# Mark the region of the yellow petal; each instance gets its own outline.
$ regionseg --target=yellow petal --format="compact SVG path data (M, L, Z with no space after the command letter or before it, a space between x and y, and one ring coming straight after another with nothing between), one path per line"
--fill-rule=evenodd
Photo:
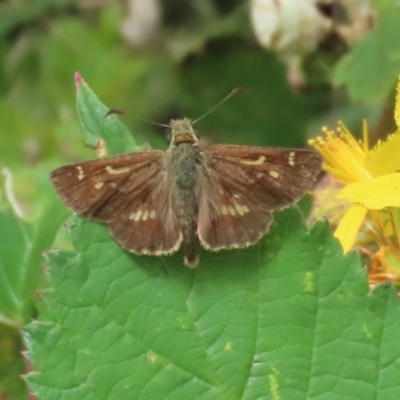
M334 235L340 242L343 248L344 253L348 252L351 248L356 240L357 234L364 219L367 209L361 206L356 205L350 208L345 214L341 220L334 234Z
M395 134L390 135L386 141L378 143L373 149L369 151L367 159L364 166L367 169L371 176L375 177L387 174L393 173L400 170L400 159L399 155L400 151L400 132L396 132ZM400 113L400 104L399 106L399 115Z
M390 207L400 207L400 173L394 173L363 181L349 184L346 186L339 192L338 197L346 200L355 204L358 204L363 206L370 210L379 210Z

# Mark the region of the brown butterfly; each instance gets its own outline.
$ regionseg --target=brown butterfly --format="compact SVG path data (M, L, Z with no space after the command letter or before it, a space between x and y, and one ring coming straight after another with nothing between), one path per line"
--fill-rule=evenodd
M205 149L201 148L190 119L180 120L171 120L170 127L173 135L168 151L150 150L64 166L52 172L51 179L55 188L67 206L81 216L107 224L111 234L124 249L138 255L160 255L171 254L183 246L185 265L193 269L198 263L198 244L211 251L244 247L254 244L267 232L275 211L283 208L298 200L311 188L321 169L322 160L319 154L308 150L227 145L214 145Z

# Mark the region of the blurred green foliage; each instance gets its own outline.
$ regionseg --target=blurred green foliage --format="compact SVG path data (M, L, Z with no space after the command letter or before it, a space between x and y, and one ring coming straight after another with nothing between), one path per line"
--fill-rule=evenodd
M40 253L52 247L58 227L69 213L55 195L48 178L51 169L67 163L96 157L94 151L83 146L80 123L75 104L74 73L78 70L108 107L123 110L125 114L120 117L129 128L138 144L150 143L153 147L166 148L168 142L163 129L145 121L168 123L170 118L184 117L197 118L213 106L234 87L245 86L251 94L238 96L200 122L197 127L205 144L213 142L281 146L304 146L307 138L318 134L321 126L335 124L337 119L344 119L349 127L361 128L361 118L367 118L374 127L372 142L385 134L379 127L385 126L385 111L392 103L390 94L400 70L400 60L397 35L400 18L399 6L395 0L374 0L376 23L352 46L333 33L322 41L318 49L304 59L305 86L298 91L288 83L286 68L278 52L269 51L256 44L248 13L249 2L240 0L173 0L162 3L161 23L151 39L142 46L135 46L120 32L128 13L128 2L71 0L9 0L0 3L0 168L7 167L13 177L12 188L18 203L10 201L10 190L5 182L0 189L1 221L7 220L0 229L0 285L3 292L0 303L0 396L8 394L10 399L26 399L26 388L17 376L31 369L19 353L22 348L20 331L31 318L45 319L45 308L33 291L47 285L40 268ZM68 248L67 232L61 230L56 239L57 245ZM335 7L325 7L324 12L335 19ZM4 272L10 269L10 258L14 270L12 279ZM21 304L9 303L15 295ZM24 217L15 212L16 204Z

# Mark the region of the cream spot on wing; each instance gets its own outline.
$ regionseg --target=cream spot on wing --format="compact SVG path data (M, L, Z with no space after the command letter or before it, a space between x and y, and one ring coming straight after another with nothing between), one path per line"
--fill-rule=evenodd
M279 177L279 173L275 171L270 171L269 173L273 178L277 178Z
M142 215L142 211L140 210L138 210L134 218L135 221L139 221L140 220Z
M81 166L77 166L78 174L78 179L81 180L84 178L84 174L83 169Z
M93 186L97 189L101 189L104 185L104 183L102 182L98 182Z
M240 160L241 163L247 165L261 165L263 164L265 160L265 156L261 156L256 160Z
M222 205L221 208L222 215L227 215L228 213L228 208L224 205Z
M130 168L126 167L121 168L119 169L115 169L110 166L106 166L106 171L111 174L120 174L124 173L129 172Z
M249 208L245 205L244 206L243 204L242 209L245 213L248 213L249 212Z
M117 186L118 185L114 182L109 182L109 186L113 189L115 189Z
M294 160L295 152L290 152L289 154L289 158L288 162L290 166L294 166L295 164Z
M229 213L233 216L237 215L236 214L236 211L235 210L232 206L228 206Z
M151 210L149 215L150 217L150 219L155 219L156 215L156 211L155 210Z
M130 214L129 217L130 220L134 219L136 214L135 212L134 212Z
M148 219L149 213L147 210L143 213L142 218L142 220L145 221Z
M238 204L235 203L235 208L238 214L242 216L243 214L244 216L244 211L242 207Z

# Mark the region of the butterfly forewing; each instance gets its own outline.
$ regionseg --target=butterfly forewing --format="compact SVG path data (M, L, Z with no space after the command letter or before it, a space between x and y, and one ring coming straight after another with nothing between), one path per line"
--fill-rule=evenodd
M105 222L116 216L112 213L118 211L115 206L116 197L125 190L124 184L133 176L142 176L145 180L156 173L161 167L161 158L164 153L157 151L149 151L84 162L70 165L64 166L52 172L51 176L51 180L55 188L65 203L69 207L80 215L90 218L98 219ZM131 184L131 191L135 185L140 185L143 183L141 179L135 179ZM115 205L110 210L110 204Z
M164 152L158 151L147 151L70 165L59 168L52 173L51 178L54 186L64 201L72 210L85 217L108 223L110 232L125 249L136 254L161 254L170 253L177 250L182 239L181 233L172 209L173 196L170 192L174 186L168 181L163 165Z
M249 199L269 210L277 210L289 205L298 200L310 189L321 169L322 159L320 155L312 151L297 149L266 148L246 146L218 146L212 146L206 151L207 167L220 179L235 187L240 188L248 194Z
M276 149L241 146L218 146L210 146L204 153L205 160L200 175L201 194L198 229L199 237L204 246L212 250L217 250L221 248L243 247L258 241L263 234L267 232L269 225L272 220L272 211L283 208L301 198L311 187L321 168L322 160L319 155L311 151L295 149Z

